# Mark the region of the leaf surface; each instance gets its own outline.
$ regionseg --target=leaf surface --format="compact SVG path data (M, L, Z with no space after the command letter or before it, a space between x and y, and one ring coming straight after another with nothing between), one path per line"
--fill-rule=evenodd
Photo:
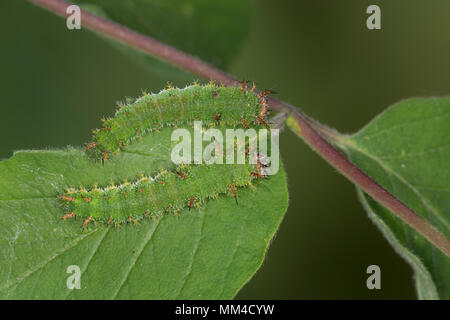
M282 220L288 204L286 178L282 166L277 174L264 179L253 180L253 184L237 188L238 204L231 192L218 194L197 207L187 208L176 214L169 212L165 214L117 225L93 220L85 230L82 218L60 220L65 213L59 198L69 188L116 185L124 181L135 181L144 175L153 177L163 170L173 170L177 167L171 160L171 133L174 127L165 127L134 140L130 145L103 163L87 156L85 150L69 147L63 150L19 151L10 159L0 162L0 298L11 299L231 299L260 267L269 244ZM79 266L81 273L81 289L68 289L67 282L72 275L67 272L68 266ZM168 111L155 103L148 107ZM127 208L128 202L115 202ZM222 88L223 92L231 92L233 88Z
M432 224L449 238L450 234L450 98L413 98L399 103L389 108L357 133L340 139L338 145L346 151L352 161L372 178ZM399 254L405 258L414 268L418 294L421 299L450 299L450 259L431 243L362 191L358 190L360 198L370 217L380 229Z
M76 2L85 9L91 12L123 25L133 30L152 37L162 42L208 62L221 69L226 69L230 64L238 52L248 33L250 27L254 2L250 1L229 0L225 1L186 0L170 1L146 0L81 0ZM170 79L168 80L180 79L191 81L193 76L186 72L161 61L132 49L126 45L113 41L115 45L129 57L142 65L151 72Z

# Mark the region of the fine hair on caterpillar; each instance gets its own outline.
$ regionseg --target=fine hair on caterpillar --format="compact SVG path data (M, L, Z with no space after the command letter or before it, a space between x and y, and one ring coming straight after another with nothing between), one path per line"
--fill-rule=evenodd
M143 139L149 136L162 146L170 153L170 161L155 174L147 174L131 181L116 181L110 184L75 187L67 185L67 191L58 197L64 212L61 216L63 220L80 217L84 220L83 227L100 222L107 224L137 223L144 218L156 219L163 214L178 214L183 210L197 208L219 197L232 197L238 206L239 190L248 187L256 188L259 179L265 179L276 173L279 168L278 141L279 135L278 129L270 128L267 122L267 113L266 92L258 94L254 92L254 87L247 91L247 85L238 87L227 87L211 84L202 86L195 84L182 89L169 88L157 94L146 94L129 104L121 105L114 117L103 120L103 128L94 130L94 138L85 148L87 155L105 163L136 145L140 143L144 146Z
M172 88L164 90L157 94L145 94L134 102L126 105L120 104L115 116L111 118L102 119L103 127L94 131L93 141L86 145L86 152L96 159L107 160L110 155L118 154L121 150L134 141L147 134L165 127L181 127L185 125L190 125L195 121L202 121L207 127L226 127L230 128L241 127L245 123L254 127L263 127L268 126L264 118L268 115L264 96L256 94L253 90L243 90L237 87L226 87L210 84L205 86L192 85L182 89Z
M81 187L77 189L69 188L65 194L58 196L66 213L62 218L64 220L78 216L86 218L85 224L94 220L111 223L112 221L122 223L140 220L145 217L157 217L169 212L176 214L186 208L199 207L207 201L222 196L230 195L236 198L236 188L249 186L256 177L251 174L255 167L249 164L245 165L235 165L230 176L230 167L222 165L203 165L179 166L174 172L163 170L154 177L144 176L133 182L124 181L120 184L111 184L104 187L95 186L91 188ZM230 185L234 185L233 189L229 189Z

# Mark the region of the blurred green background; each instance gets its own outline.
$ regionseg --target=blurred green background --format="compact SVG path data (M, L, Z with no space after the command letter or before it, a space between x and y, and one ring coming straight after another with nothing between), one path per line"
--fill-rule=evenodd
M272 88L279 93L277 97L302 108L307 114L343 132L355 132L392 103L411 96L450 95L450 4L449 0L417 1L410 0L384 1L349 0L343 1L279 1L257 0L247 37L226 70L239 78L252 80L261 88ZM65 21L22 0L7 0L0 3L0 102L0 159L9 158L14 150L62 147L66 145L80 145L89 140L92 128L98 127L100 117L114 113L116 101L139 95L141 90L158 91L170 81L181 86L186 83L158 74L153 74L106 42L88 31L67 31ZM354 186L341 176L291 133L286 131L282 136L281 151L288 174L290 197L289 209L260 270L238 295L237 299L402 299L415 298L412 269L396 254L369 220L357 199ZM382 30L366 29L366 7L374 3L381 7ZM381 267L381 290L367 290L366 285L366 267L374 263Z

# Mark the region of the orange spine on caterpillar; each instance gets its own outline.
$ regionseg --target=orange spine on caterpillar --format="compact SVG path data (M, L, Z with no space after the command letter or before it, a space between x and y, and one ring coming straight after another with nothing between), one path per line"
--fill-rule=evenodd
M242 117L241 122L245 129L249 129L249 127L247 121L243 118Z
M246 80L242 80L241 83L241 91L244 92L247 90L247 82Z
M63 196L60 196L61 199L66 200L72 202L75 200L73 197L67 196L61 195Z
M232 195L235 199L237 205L238 204L237 195L236 189L234 185L232 184L230 184L229 187L232 193Z
M261 160L261 155L259 154L256 155L256 160L255 171L250 173L250 175L256 178L267 178L267 174L266 174L265 170L267 167Z
M216 113L214 113L213 118L216 122L219 122L221 118L221 115Z
M189 210L194 207L195 201L195 197L193 196L191 196L189 200L188 206L189 208Z
M274 93L272 90L265 90L258 95L258 98L260 102L260 109L259 114L255 116L255 123L262 124L266 127L268 127L268 125L266 121L265 120L268 114L267 96Z
M74 216L74 213L73 212L69 212L65 214L61 219L64 220L71 218L75 217Z
M90 216L84 221L83 226L83 228L87 228L88 225L91 220L92 222L93 217L92 219L92 216Z
M97 142L93 142L89 144L87 144L85 150L86 148L86 151L96 148L98 146Z
M102 154L102 163L103 165L106 159L107 161L107 156L108 152L107 150L104 150Z
M187 178L187 177L186 173L177 170L176 173L182 180L183 178L183 180Z

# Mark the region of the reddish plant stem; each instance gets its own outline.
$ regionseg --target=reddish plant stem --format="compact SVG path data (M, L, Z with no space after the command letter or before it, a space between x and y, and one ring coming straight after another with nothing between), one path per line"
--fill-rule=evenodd
M194 74L205 79L214 81L227 86L237 85L241 85L241 81L207 63L204 62L175 48L160 42L155 39L137 32L121 25L90 13L81 9L81 22L83 26L93 31L109 37L115 40L120 41L143 52ZM62 0L30 0L28 1L42 7L62 17L67 17L66 9L73 3ZM268 96L268 102L272 110L279 111L289 109L294 110L294 108Z
M108 20L90 13L81 9L81 22L83 26L101 34L122 42L153 56L165 61L182 69L207 79L217 81L226 85L234 85L240 82L224 72L217 69L210 65L179 50L140 33ZM67 17L66 9L72 4L62 0L29 0L29 1L46 9L62 17Z
M316 123L301 113L295 107L268 96L268 103L272 111L283 111L291 114L299 129L294 131L314 150L342 174L376 200L389 209L398 217L417 231L450 257L450 240L432 225L391 194L354 165L340 152L323 137L329 137L334 133ZM82 25L96 32L127 44L135 48L203 78L217 82L227 86L240 85L241 82L230 75L196 58L145 35L139 33L113 22L82 10L81 17ZM63 0L28 0L62 17L67 17L66 9L71 4Z
M319 133L310 123L311 120L304 116L299 111L294 111L292 115L300 129L294 131L304 139L310 146L343 175L364 191L391 211L395 215L421 234L450 257L450 243L447 237L443 234L429 222L420 216L367 175L352 163L339 151L335 147L322 137L320 133L327 129L321 127Z

